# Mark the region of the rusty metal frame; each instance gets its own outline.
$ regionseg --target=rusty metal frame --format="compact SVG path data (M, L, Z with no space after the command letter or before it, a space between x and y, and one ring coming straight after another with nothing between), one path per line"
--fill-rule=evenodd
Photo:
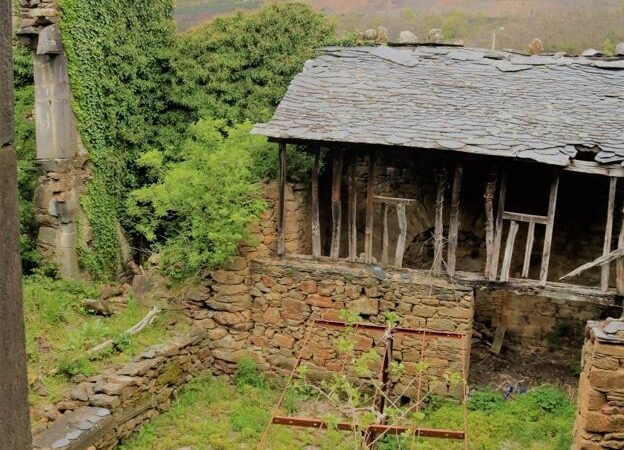
M380 372L380 379L384 392L388 389L389 365L392 358L393 344L393 334L419 335L423 340L444 339L462 340L466 338L466 334L450 332L441 332L432 330L401 327L390 328L386 326L368 323L359 323L352 325L354 329L375 332L383 332L386 343L382 366ZM427 437L444 439L463 440L465 449L467 444L467 437L466 420L464 420L464 430L457 430L396 426L383 423L370 425L364 429L360 430L364 435L368 444L372 443L378 434L393 435L410 434L416 437ZM286 386L273 410L270 421L266 428L259 445L259 450L264 442L268 429L272 424L306 428L327 429L329 425L321 419L308 417L288 416L279 416L275 414L282 405L284 395L294 376L295 372L301 363L301 351L292 370ZM308 325L308 329L301 349L302 351L310 336L311 328L315 326L342 329L350 326L344 322L321 319L312 319ZM354 424L346 422L341 422L334 425L339 431L358 431ZM466 408L466 380L464 355L462 358L463 404ZM376 395L372 402L376 402L378 411L383 414L386 400L382 394L378 399Z

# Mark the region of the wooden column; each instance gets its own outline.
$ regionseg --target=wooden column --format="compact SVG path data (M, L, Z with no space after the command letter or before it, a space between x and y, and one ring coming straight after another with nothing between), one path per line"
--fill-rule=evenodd
M388 212L389 206L387 203L383 203L382 206L382 250L381 263L385 268L388 264L388 249L389 241L388 218Z
M490 259L490 264L489 281L495 281L497 276L503 230L503 217L505 206L507 187L507 169L504 169L502 175L499 188L498 206L497 210L494 240L492 248L492 253Z
M616 283L617 291L619 295L624 295L624 258L619 257L616 261ZM622 212L622 216L619 235L618 240L618 249L624 250L624 209ZM624 308L623 310L622 317L624 317Z
M332 175L332 189L331 200L332 222L332 236L330 252L330 257L336 259L339 257L340 249L342 214L341 195L341 188L342 174L344 154L343 150L334 150L332 153L333 166Z
M511 221L504 254L502 267L501 270L500 281L505 282L509 281L509 276L511 264L516 236L518 231L519 226L516 221Z
M451 197L450 214L448 237L448 255L447 270L449 275L454 275L456 268L456 255L459 229L460 207L460 197L463 171L463 167L461 163L458 163L455 168Z
M365 245L365 262L369 264L372 262L373 232L373 208L374 186L374 180L375 160L376 156L374 150L370 150L368 157L368 166L367 195L366 212Z
M530 269L531 257L533 248L535 231L535 222L529 222L528 227L527 238L526 242L524 259L522 273L522 278L528 278Z
M436 174L437 182L437 187L435 213L434 246L433 274L437 276L442 274L444 238L443 233L444 224L443 221L444 201L444 197L446 190L447 177L448 175L446 169L442 169Z
M319 258L321 255L321 237L319 211L319 187L318 183L319 171L320 149L319 147L315 151L314 165L312 170L311 181L311 192L312 206L311 217L312 239L312 250L314 258Z
M554 225L559 181L559 170L555 169L552 180L549 201L548 215L547 216L548 222L547 222L542 255L542 263L540 273L540 280L543 285L547 282L549 263Z
M0 447L4 450L30 450L32 445L29 414L25 343L24 320L21 284L20 233L17 186L17 165L14 147L13 99L12 28L12 0L0 0Z
M403 259L405 250L407 232L407 228L406 209L405 204L401 203L396 205L398 220L399 231L400 230L397 242L395 256L395 268L399 269L402 268Z
M496 189L498 174L498 169L494 166L490 172L484 195L485 201L486 227L485 233L486 249L485 278L490 279L492 256L495 236L494 213L494 200Z
M603 248L603 255L609 254L611 250L611 245L613 229L613 225L617 179L616 177L610 177L609 192L607 208L607 216L606 220L604 241ZM609 286L610 264L606 263L601 266L601 290L604 292L608 291Z
M286 144L280 141L279 146L279 197L278 204L277 245L277 254L280 256L284 254L285 250L285 200L286 178Z
M356 176L357 166L357 157L355 153L352 153L350 160L348 187L348 230L349 252L349 261L353 262L357 260L357 180Z

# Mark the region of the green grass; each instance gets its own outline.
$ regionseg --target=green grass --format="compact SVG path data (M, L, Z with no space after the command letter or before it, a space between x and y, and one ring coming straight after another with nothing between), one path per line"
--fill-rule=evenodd
M93 375L113 364L125 362L147 347L183 331L185 327L182 320L175 320L176 324L171 326L177 315L171 311L161 312L153 325L144 329L137 335L124 338L123 333L147 314L148 308L140 306L132 297L123 311L110 317L102 317L89 314L82 308L82 300L86 298L98 298L99 286L90 283L61 281L40 275L24 277L24 299L29 380L31 390L30 399L36 422L37 406L59 400L72 381L81 375ZM87 350L108 339L115 339L115 349L101 353L94 361L87 358Z
M120 450L167 450L190 446L193 450L232 449L255 449L279 394L274 387L268 387L267 380L260 375L250 374L249 367L244 367L233 385L221 378L206 377L195 380L181 393L170 411L158 417L122 446ZM499 393L488 391L473 394L468 412L469 448L477 450L556 450L570 449L574 407L565 394L555 387L541 387L510 401L504 401ZM322 449L354 449L353 445L337 436L338 432L323 432L275 425L271 427L265 447L275 450L303 449L309 445L314 445ZM427 410L422 426L456 429L463 428L463 408L456 404L436 400ZM409 442L392 437L380 445L380 450L416 449L463 449L463 442L421 438L412 448Z

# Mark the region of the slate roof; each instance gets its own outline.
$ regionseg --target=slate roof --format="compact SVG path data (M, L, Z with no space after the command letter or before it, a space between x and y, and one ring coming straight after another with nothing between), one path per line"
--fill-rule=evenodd
M374 144L445 150L530 159L548 164L567 165L580 149L594 148L596 161L604 163L624 162L624 60L570 57L560 54L527 56L506 52L443 46L413 46L409 47L372 47L326 48L321 56L306 62L304 70L294 78L271 121L255 126L253 133L281 139Z

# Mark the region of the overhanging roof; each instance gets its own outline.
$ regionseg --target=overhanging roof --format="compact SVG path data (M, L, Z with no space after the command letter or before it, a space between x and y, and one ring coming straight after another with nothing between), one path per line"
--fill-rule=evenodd
M372 47L326 48L323 55L306 63L303 71L294 78L270 122L256 125L252 132L276 139L387 145L414 148L437 149L526 159L556 165L568 165L580 150L595 151L595 162L604 163L624 162L624 60L539 55L526 56L504 52L452 47Z

